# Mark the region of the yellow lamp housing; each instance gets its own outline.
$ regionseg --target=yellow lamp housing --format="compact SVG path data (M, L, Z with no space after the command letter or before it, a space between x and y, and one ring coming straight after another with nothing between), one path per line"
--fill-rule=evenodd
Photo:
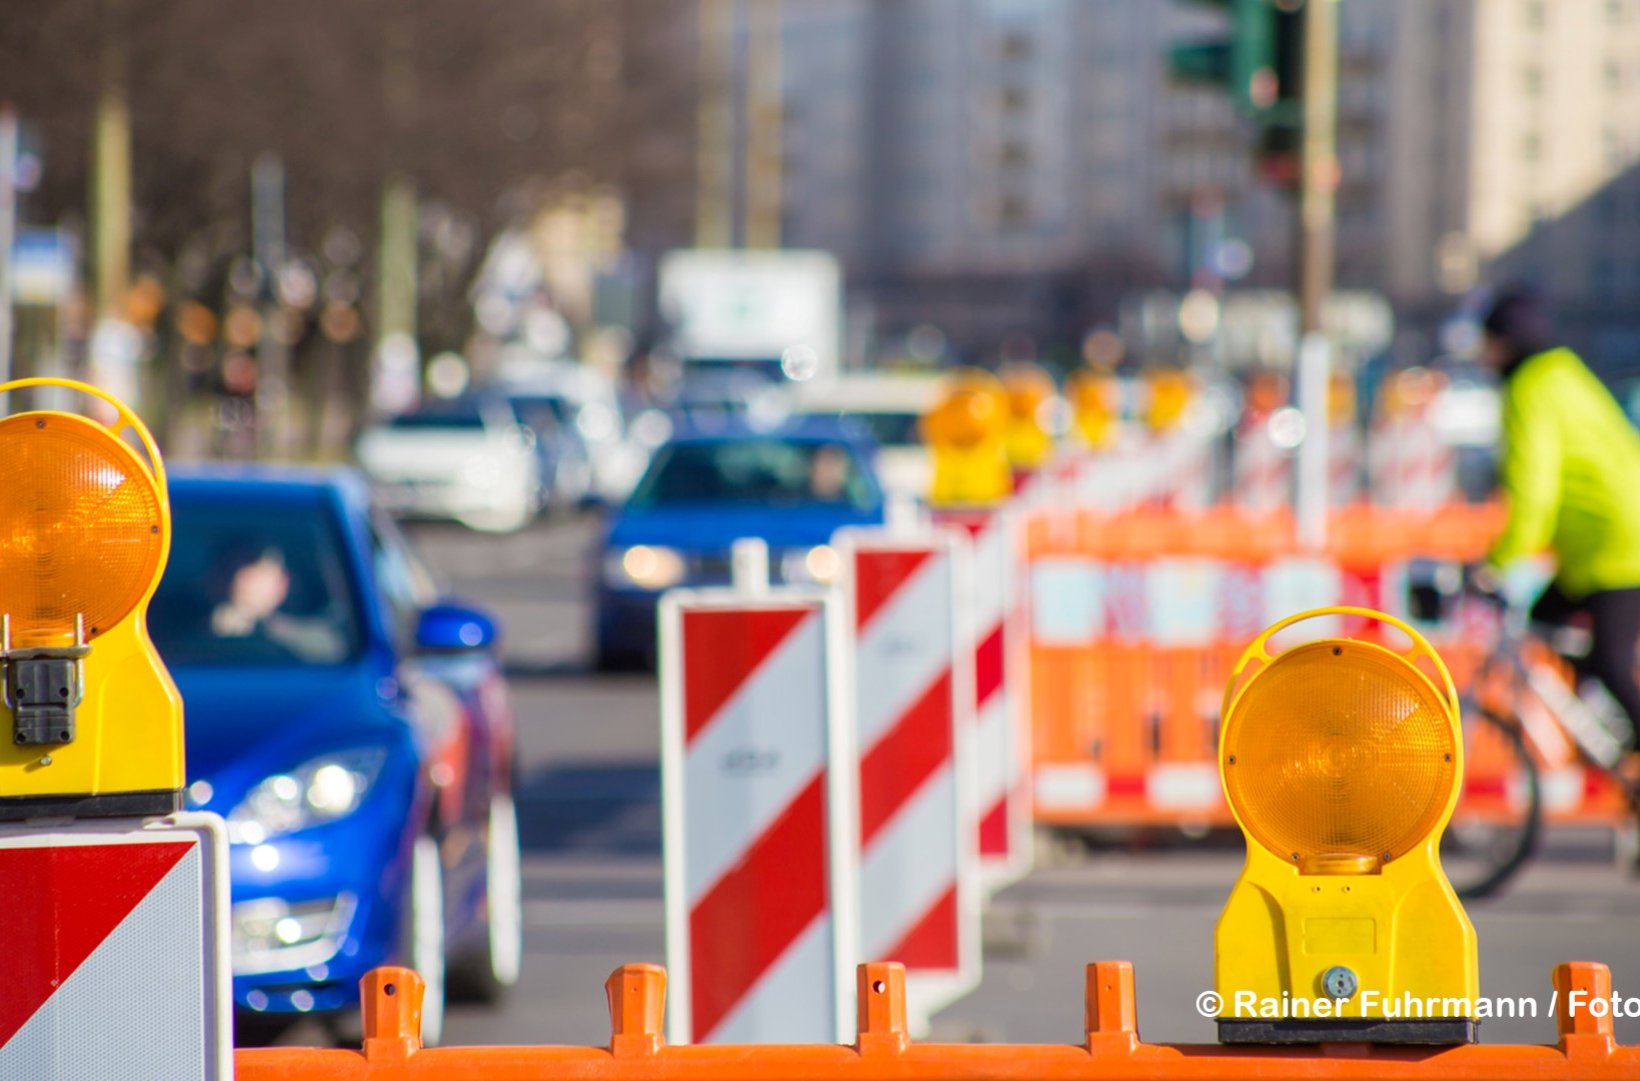
M163 463L149 431L125 405L95 387L69 380L34 378L0 384L0 394L42 386L88 394L106 405L114 418L107 425L74 413L46 410L12 413L0 422L0 719L0 821L37 817L167 814L180 809L184 778L181 698L145 630L145 616L168 556L171 526ZM130 433L142 454L121 436Z
M1246 839L1247 861L1216 926L1215 966L1219 1036L1223 1043L1311 1043L1340 1041L1440 1045L1475 1042L1479 968L1475 933L1439 862L1439 841L1457 802L1463 771L1460 707L1450 674L1428 642L1407 624L1382 613L1356 608L1328 608L1296 614L1269 627L1242 653L1227 688L1219 747L1220 774L1229 806ZM1397 631L1411 643L1403 653L1372 641L1345 638L1314 639L1271 653L1272 639L1297 623L1336 616L1361 617Z
M1013 490L1006 438L1010 405L1002 382L984 370L964 369L952 374L942 395L923 419L922 429L933 465L930 503L936 506L971 506L992 504L1004 498Z

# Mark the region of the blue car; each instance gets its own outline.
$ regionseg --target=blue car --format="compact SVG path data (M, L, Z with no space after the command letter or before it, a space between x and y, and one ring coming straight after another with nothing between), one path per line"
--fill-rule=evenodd
M870 467L871 447L834 421L815 420L788 428L764 432L737 422L680 431L658 451L625 505L606 522L599 552L595 639L598 666L607 669L653 665L656 642L656 612L659 593L676 586L722 585L730 581L730 545L739 537L761 537L769 546L771 578L776 583L828 582L840 568L830 540L839 527L882 523L884 513L883 494Z
M437 1040L447 990L491 998L517 979L521 953L520 859L512 792L513 730L506 689L492 649L497 627L482 612L437 598L428 576L391 522L372 513L365 483L350 473L238 467L173 473L169 482L175 533L169 565L149 611L149 629L184 698L189 804L226 817L231 845L233 995L243 1031L260 1032L301 1013L341 1020L357 1008L359 977L383 963L410 963L428 982L423 1036Z

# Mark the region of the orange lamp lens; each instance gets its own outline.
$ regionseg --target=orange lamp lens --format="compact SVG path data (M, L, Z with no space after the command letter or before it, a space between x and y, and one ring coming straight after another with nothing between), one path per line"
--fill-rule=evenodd
M1282 858L1311 868L1342 857L1384 862L1406 854L1435 829L1457 782L1457 738L1451 717L1436 689L1406 661L1382 647L1364 641L1332 640L1300 645L1283 653L1250 680L1226 720L1221 751L1227 798L1251 837Z
M87 640L109 630L135 608L158 575L164 548L162 501L151 475L134 452L105 428L85 418L61 413L31 412L0 419L0 612L11 616L12 645L19 647L69 644L73 640L76 616L82 617Z

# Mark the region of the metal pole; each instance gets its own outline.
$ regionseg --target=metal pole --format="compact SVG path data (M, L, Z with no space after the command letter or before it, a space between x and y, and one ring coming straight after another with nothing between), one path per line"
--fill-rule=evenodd
M723 248L731 245L733 99L730 92L733 60L734 0L699 0L698 22L700 71L698 81L695 242L697 248Z
M1326 543L1328 503L1328 442L1327 389L1330 379L1331 347L1323 325L1324 306L1333 286L1335 196L1339 172L1336 149L1337 63L1337 0L1308 0L1304 7L1303 126L1300 199L1301 260L1299 290L1300 327L1299 398L1306 423L1304 440L1300 449L1296 515L1301 543L1315 550Z
M258 374L255 396L256 428L263 455L278 458L289 448L288 377L288 350L283 339L284 329L277 325L283 315L279 295L280 277L286 260L285 173L281 160L275 154L265 153L256 159L252 172L252 204L253 250L264 275L261 338L258 347Z
M733 541L731 548L731 582L734 589L746 595L756 596L768 592L770 582L768 545L762 538L743 537Z
M377 321L369 394L372 412L394 412L410 407L419 396L421 375L417 335L418 311L418 198L416 184L406 167L413 131L415 98L414 9L399 9L384 25L385 52L382 90L386 113L391 130L390 171L382 186L378 240Z
M747 151L745 161L745 206L744 245L749 248L779 248L782 222L783 102L781 83L782 0L750 0L746 88L747 104Z
M108 29L102 55L102 82L95 123L93 151L93 251L96 262L96 312L99 318L119 316L129 288L131 221L131 142L129 114L125 96L125 54L117 30Z
M18 124L16 115L9 105L0 105L0 383L11 379L14 301L14 290L12 280L12 254L15 236L16 214L16 196L15 175L18 152Z

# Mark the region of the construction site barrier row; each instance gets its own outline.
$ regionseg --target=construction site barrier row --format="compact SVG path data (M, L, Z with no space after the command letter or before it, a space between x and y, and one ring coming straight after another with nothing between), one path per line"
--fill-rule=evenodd
M359 1050L287 1048L241 1049L235 1055L237 1081L642 1081L734 1081L777 1078L817 1081L1050 1081L1056 1079L1147 1081L1379 1079L1387 1081L1627 1081L1640 1075L1640 1046L1618 1044L1611 1013L1573 1005L1612 999L1610 969L1593 962L1564 962L1553 971L1558 1042L1553 1045L1468 1045L1440 1048L1339 1043L1307 1048L1153 1044L1140 1040L1132 966L1126 962L1098 962L1086 966L1085 1029L1078 1045L927 1044L912 1040L907 1023L904 969L895 963L865 963L856 970L857 1034L854 1045L668 1045L663 1036L667 973L657 965L633 964L618 968L606 983L611 1029L606 1047L420 1047L421 980L408 968L378 968L362 980L364 1042Z
M1325 548L1310 551L1300 544L1290 512L1254 514L1230 506L1195 512L1147 506L1119 511L1038 503L1024 512L1023 541L1030 596L1029 675L1034 808L1038 822L1069 826L1230 825L1215 764L1220 698L1240 646L1258 629L1293 611L1339 604L1364 606L1407 618L1407 570L1416 560L1463 564L1481 561L1502 523L1498 506L1453 504L1429 512L1362 505L1332 512ZM1614 782L1569 755L1542 771L1543 808L1548 822L1614 824L1622 819L1625 804ZM1459 819L1506 817L1519 792L1508 772L1512 758L1495 731L1472 731ZM1441 651L1461 689L1472 683L1486 655L1486 645L1457 624L1418 624ZM1371 629L1344 624L1335 631L1358 637Z

